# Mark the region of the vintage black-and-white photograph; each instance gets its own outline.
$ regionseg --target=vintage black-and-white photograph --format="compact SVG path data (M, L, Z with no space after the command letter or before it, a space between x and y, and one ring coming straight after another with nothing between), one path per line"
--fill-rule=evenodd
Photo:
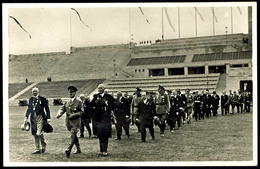
M256 3L250 2L223 3L73 3L31 3L25 4L3 3L3 79L4 166L253 166L258 165L257 154L257 91L256 80L257 74L256 33Z

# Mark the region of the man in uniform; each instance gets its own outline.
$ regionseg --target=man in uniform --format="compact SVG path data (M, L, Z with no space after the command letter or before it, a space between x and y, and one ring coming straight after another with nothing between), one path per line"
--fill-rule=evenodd
M240 112L241 114L243 111L243 99L244 99L241 91L239 91L238 94L238 104L237 102L238 114ZM240 110L241 111L239 111L239 110Z
M136 125L138 129L138 133L141 133L140 127L140 123L138 109L138 104L142 99L142 97L140 93L141 91L141 89L137 87L136 90L136 91L133 97L130 108L130 113L132 116L133 123L136 124Z
M250 92L246 92L245 99L245 112L250 112L250 108L252 99Z
M91 137L91 129L89 124L91 123L91 117L92 109L90 99L89 97L86 97L86 100L84 94L81 94L80 97L81 100L83 105L83 114L81 118L80 134L80 138L83 138L84 136L84 128L86 127L88 131L89 137Z
M115 140L121 140L122 131L122 127L123 127L128 138L130 137L129 132L129 122L126 120L130 118L130 109L129 104L127 99L123 97L121 92L120 91L117 93L117 97L115 105L115 109L114 114L116 118L116 122L118 122L115 124L117 132L117 139Z
M201 117L200 118L200 114L202 107L201 96L199 95L199 91L197 90L195 91L194 100L194 106L193 104L194 114L195 120L197 121L199 117L199 121Z
M109 137L111 137L112 132L111 119L111 114L115 107L115 100L112 95L106 94L104 93L105 87L102 83L98 87L98 94L94 95L91 104L92 102L93 110L93 118L95 122L94 128L96 128L96 132L98 139L99 137L100 151L99 156L105 157L108 155L107 152Z
M238 102L238 94L237 96L236 91L233 91L233 94L231 98L232 114L234 114L234 110L236 106L237 108L237 113L239 113Z
M210 96L209 91L207 88L203 101L203 108L205 112L207 118L211 117L212 116L211 113L211 108L210 110L211 104L211 94Z
M170 107L169 96L166 94L165 89L163 86L159 85L158 88L158 94L155 98L155 102L156 108L155 107L156 112L156 116L160 119L160 123L158 125L160 129L160 134L163 138L164 137L164 133L166 125L165 121L167 117L168 111L169 113Z
M193 101L193 97L190 93L190 89L186 89L186 95L185 93L186 101L186 106L185 110L187 115L187 123L189 124L191 123L192 115L192 109Z
M148 128L153 141L155 139L154 134L153 122L153 118L155 113L155 105L152 99L151 98L151 92L144 92L142 95L143 99L139 102L138 107L138 111L140 115L139 117L140 119L141 137L141 141L144 142L146 142L146 128Z
M232 108L232 102L231 104L233 97L233 95L232 90L229 90L228 101L228 114L230 111L230 105ZM231 111L231 113L232 113L232 112Z
M80 128L81 122L81 117L83 113L83 109L82 102L76 98L76 96L77 88L73 86L69 86L68 88L70 99L69 101L65 102L65 104L59 109L56 117L59 119L66 111L66 116L65 123L67 128L70 133L70 142L68 147L65 151L66 156L69 157L70 157L70 153L72 148L74 145L75 143L76 149L77 150L73 153L76 154L81 153L81 151L78 136L77 138L77 134Z
M228 105L229 107L228 102L228 97L225 90L224 90L221 96L221 110L222 116L227 115L228 111Z
M219 95L216 94L216 91L213 91L212 98L212 106L213 116L217 116L217 114L219 103L219 99L220 101Z
M33 136L34 136L36 149L35 150L33 153L34 154L44 153L46 150L46 145L47 145L44 139L43 131L43 127L44 121L50 122L50 111L48 106L48 102L46 98L39 95L39 89L35 87L35 88L32 89L33 98L32 96L29 100L28 108L25 115L24 123L26 123L28 121L28 117L30 116L31 128L31 132ZM40 144L41 142L42 149L40 149Z

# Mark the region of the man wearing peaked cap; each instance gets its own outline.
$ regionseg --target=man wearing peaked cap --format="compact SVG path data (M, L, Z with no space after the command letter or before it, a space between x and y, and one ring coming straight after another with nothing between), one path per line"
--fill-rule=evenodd
M134 94L133 98L131 102L130 109L130 114L132 117L132 121L135 125L136 123L136 125L138 129L138 133L141 134L141 132L139 120L139 115L140 115L138 111L138 105L141 100L142 100L141 89L137 87L136 89L135 96Z
M81 117L83 113L83 109L82 102L76 98L76 94L77 88L73 86L69 86L68 89L70 100L66 102L65 103L58 111L56 118L60 119L59 118L66 112L66 116L65 123L67 128L70 133L70 142L68 147L65 151L66 156L69 157L70 157L70 153L72 148L74 145L74 143L76 147L76 151L73 153L76 154L81 153L80 145L79 144L79 140L77 136L77 134L80 128L81 121Z
M69 86L68 89L68 91L75 92L77 92L77 88L73 86Z
M159 125L158 125L160 129L160 134L163 138L164 136L164 134L166 125L165 121L167 117L168 111L169 113L170 107L169 96L166 94L165 89L164 87L159 85L158 88L158 94L155 98L155 104L156 116L159 117L160 121Z

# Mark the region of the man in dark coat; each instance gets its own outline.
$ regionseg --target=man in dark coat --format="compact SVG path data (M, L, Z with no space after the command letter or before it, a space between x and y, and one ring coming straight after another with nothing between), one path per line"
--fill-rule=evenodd
M35 88L32 89L33 97L32 96L29 100L28 108L26 112L24 121L25 123L28 121L28 117L30 116L31 128L31 132L33 136L34 136L36 149L35 150L33 153L34 154L44 153L46 150L46 144L44 140L43 129L44 121L49 123L50 121L50 111L48 106L48 102L46 98L39 95L39 89L35 87ZM42 149L40 149L40 144L41 142Z
M209 94L209 90L207 89L205 94L204 97L203 99L202 97L203 109L205 112L207 118L211 117L212 116L211 111L211 103L212 99L211 101L211 95Z
M252 100L252 98L250 92L246 92L245 97L245 112L250 112L250 108Z
M219 103L219 99L220 101L219 95L216 94L216 91L213 91L212 98L211 97L212 101L211 100L212 104L212 108L213 116L217 116L217 114Z
M178 128L181 127L180 120L181 117L178 110L178 101L177 103L178 98L177 94L175 90L173 90L170 98L170 109L169 114L167 120L168 118L168 123L170 127L170 130L173 134L174 132L174 131L176 123L177 121Z
M91 137L91 129L89 124L91 123L92 110L91 101L90 103L90 98L88 97L85 98L84 94L81 94L80 97L81 100L83 105L83 114L81 118L80 134L80 138L83 138L84 136L84 128L86 127L88 131L89 137Z
M200 97L199 92L198 90L195 91L194 100L194 106L193 104L194 114L195 120L197 121L199 117L199 121L201 117L200 114L200 113L202 109L201 95Z
M223 91L222 95L221 96L221 110L222 116L225 115L227 115L229 106L228 99L228 94L227 96L226 91Z
M106 157L108 155L107 152L109 137L111 137L112 126L111 125L111 111L114 110L115 106L115 100L111 95L107 94L104 93L105 87L102 83L98 87L98 94L96 94L94 95L91 103L92 103L93 109L93 118L95 121L95 125L92 127L96 128L96 132L97 136L99 139L100 148L100 152L99 155L102 156Z
M66 157L70 157L70 153L72 148L74 145L75 143L76 148L76 152L75 150L74 154L82 153L81 152L79 141L77 135L77 134L79 131L81 123L81 117L83 113L83 109L82 102L76 98L76 96L77 88L73 86L69 86L68 89L70 100L66 102L65 103L58 111L56 118L58 119L66 112L65 124L66 124L67 129L70 133L70 142L68 147L65 151Z
M140 119L141 137L141 141L144 142L146 142L146 128L148 128L151 136L153 140L155 139L154 134L153 123L153 119L155 112L155 105L152 99L151 98L151 93L149 92L145 92L142 94L143 100L139 102L138 107L138 111L140 115L139 117Z
M130 123L126 121L126 120L130 118L130 108L129 103L127 99L123 97L121 92L118 92L117 95L117 97L115 105L115 109L114 114L116 118L116 122L118 122L115 124L117 132L117 139L115 140L121 140L122 131L122 127L124 128L125 132L129 139L130 135L129 134L129 125Z
M238 101L237 105L238 113L242 113L243 111L243 99L244 99L241 91L238 91Z

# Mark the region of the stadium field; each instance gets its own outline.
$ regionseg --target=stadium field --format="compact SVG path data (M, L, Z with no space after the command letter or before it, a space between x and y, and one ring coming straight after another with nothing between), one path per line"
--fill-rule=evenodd
M30 132L22 131L19 126L23 123L26 107L9 106L9 158L10 162L140 162L157 161L161 162L198 161L253 161L253 128L252 113L237 114L224 116L220 115L188 124L183 125L181 129L176 129L174 133L170 133L169 126L166 127L165 137L160 137L159 128L155 125L155 140L152 139L147 131L147 143L141 143L140 135L138 135L136 126L130 125L130 138L126 137L123 130L122 140L116 142L116 133L115 126L113 126L112 138L109 139L108 152L108 157L98 157L99 148L98 139L89 137L85 129L85 137L80 139L82 154L73 154L75 147L72 151L70 159L66 157L64 152L68 145L70 135L65 126L65 115L58 120L55 117L60 106L50 106L52 122L51 123L54 129L53 133L44 133L47 144L47 149L45 153L41 154L31 154L34 150L34 139Z

